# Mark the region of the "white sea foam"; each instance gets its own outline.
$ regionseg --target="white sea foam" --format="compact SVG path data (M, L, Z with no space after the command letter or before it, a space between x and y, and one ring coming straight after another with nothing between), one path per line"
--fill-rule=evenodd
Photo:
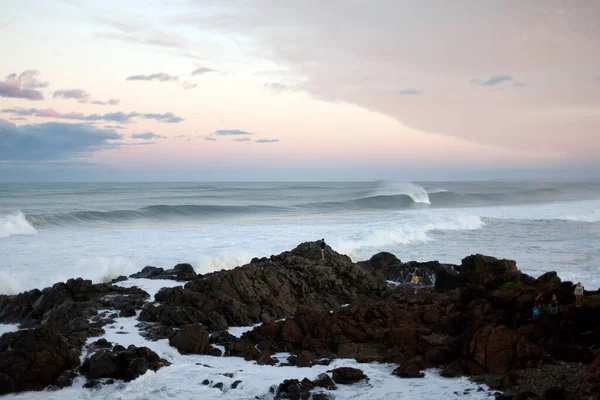
M153 279L134 279L130 278L130 279L116 283L116 285L124 287L133 287L135 286L145 291L150 294L149 300L153 301L156 294L163 288L168 287L168 288L182 286L186 283L173 280Z
M222 270L228 270L243 265L248 264L252 258L257 256L257 254L252 254L246 251L242 251L239 249L233 249L229 248L227 253L221 252L213 255L201 254L196 255L193 261L195 271L200 274L210 273Z
M415 203L419 203L430 204L430 202L427 191L421 186L408 182L382 182L378 188L371 194L374 196L383 196L406 195L412 198Z
M425 214L429 217L416 220L409 220L404 223L400 223L391 228L381 229L377 228L372 231L366 231L363 235L354 240L335 242L337 251L344 253L357 261L359 249L380 249L395 245L405 245L424 242L432 240L428 233L436 231L459 230L474 230L481 229L485 224L479 216L475 215L464 215L434 216L430 214Z
M464 378L452 379L441 378L436 370L427 370L423 379L402 379L390 374L397 365L375 363L367 364L345 359L335 360L328 366L315 366L308 368L269 366L262 366L239 357L218 357L195 355L182 355L173 347L169 345L168 340L148 341L139 335L136 316L129 318L116 318L114 324L106 326L104 338L114 344L142 346L148 347L173 364L154 372L150 371L132 382L126 383L117 383L91 390L82 388L83 379L77 379L73 386L57 392L29 392L4 396L3 399L60 400L98 399L119 400L123 399L140 400L221 398L234 400L251 399L261 395L265 400L274 398L269 392L270 388L281 383L286 379L315 379L319 374L338 367L352 367L361 369L371 379L367 382L362 382L351 385L338 385L338 389L328 393L339 399L368 398L375 400L386 400L392 397L416 398L426 396L433 399L453 397L455 392L461 393L461 398L472 399L486 399L489 395L488 391L477 392L478 386ZM273 356L284 361L290 354L278 353ZM222 391L212 386L220 381L224 386ZM242 381L236 389L230 387L237 380ZM205 379L209 381L209 386L201 383ZM99 338L89 338L89 344ZM232 374L231 378L224 374Z
M0 324L0 336L1 336L5 333L14 332L19 330L18 325L16 324Z
M6 238L11 236L20 235L34 235L38 233L36 229L28 222L24 214L20 211L16 213L0 216L0 238Z
M0 294L6 294L11 295L16 294L24 290L21 284L21 280L19 274L13 271L12 273L5 271L0 270Z
M251 330L255 327L262 325L260 323L258 324L253 325L255 326L250 326L230 327L228 331L231 335L232 335L239 338L245 333Z

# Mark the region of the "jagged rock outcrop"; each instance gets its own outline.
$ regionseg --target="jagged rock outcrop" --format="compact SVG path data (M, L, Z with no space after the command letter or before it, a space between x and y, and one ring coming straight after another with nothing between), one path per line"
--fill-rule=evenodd
M146 347L137 347L131 344L126 350L119 346L115 346L112 350L106 349L99 350L86 359L80 367L80 372L84 375L91 381L102 378L107 378L120 379L127 382L135 379L141 375L145 374L149 369L156 371L169 363L162 359L154 352Z
M129 278L160 279L183 281L188 281L198 277L192 265L185 263L175 265L172 269L164 270L163 268L150 266L144 267L140 272L130 275Z
M59 378L65 371L75 368L79 365L80 349L71 342L64 336L48 326L8 333L0 336L0 395L13 392L41 390L50 385L56 384Z
M219 356L221 355L221 351L211 346L210 341L209 334L206 328L199 324L192 324L190 325L186 325L181 327L176 334L169 339L169 343L176 348L183 354L201 354Z
M320 261L320 250L319 243L302 243L295 249L270 258L267 262L253 263L232 270L219 272L198 277L181 288L162 289L156 296L157 304L147 305L140 316L140 320L176 326L193 323L201 323L212 330L224 330L229 325L238 326L269 321L292 315L300 305L318 310L329 310L348 303L379 297L386 289L386 281L371 276L347 257L330 250L324 263Z
M374 276L383 279L400 283L410 283L413 275L418 275L421 285L430 286L434 283L437 271L441 269L453 270L459 267L448 264L442 264L437 261L423 262L412 261L404 263L390 253L382 252L375 255L369 260L358 263L361 267Z

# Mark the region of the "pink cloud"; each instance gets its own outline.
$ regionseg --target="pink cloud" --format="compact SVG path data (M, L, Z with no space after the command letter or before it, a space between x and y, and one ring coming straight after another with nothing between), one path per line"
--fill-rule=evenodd
M74 99L78 100L83 103L87 102L91 95L84 90L80 89L72 89L70 90L61 90L53 92L53 97L55 98L70 99Z
M4 81L0 81L0 97L16 98L20 98L32 100L43 100L44 98L43 93L35 89L46 87L48 83L37 80L38 71L33 70L27 70L18 75L15 73L8 75Z
M120 101L119 99L110 99L107 101L92 101L91 103L95 105L117 105L121 102Z

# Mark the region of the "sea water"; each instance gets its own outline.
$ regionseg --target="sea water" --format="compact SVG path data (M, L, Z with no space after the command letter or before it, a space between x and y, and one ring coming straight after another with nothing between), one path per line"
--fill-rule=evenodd
M34 288L40 288L74 277L83 277L99 282L136 272L148 265L168 268L180 262L190 262L199 274L246 264L254 257L268 256L292 249L300 242L324 238L336 251L347 254L355 260L367 259L377 252L390 251L403 261L413 260L458 263L467 255L479 253L516 260L520 270L535 276L554 269L564 279L582 282L587 289L600 288L600 278L596 272L600 254L600 182L452 182L420 183L382 182L314 183L170 183L0 184L0 294L12 294Z
M100 283L139 271L148 264L167 268L181 262L190 262L199 274L244 265L254 257L268 256L295 248L300 242L323 239L338 252L347 254L354 260L364 260L381 251L391 252L404 261L412 260L457 263L467 255L478 253L516 260L519 268L533 277L554 269L563 280L581 281L588 290L600 287L597 268L600 257L600 182L432 182L416 183L389 182L285 183L138 183L0 184L0 294L12 294L81 276ZM289 378L312 378L330 368L357 365L353 360L336 360L331 367L304 368L259 366L236 357L182 356L165 341L147 342L139 335L134 316L107 328L106 339L123 344L147 345L174 364L129 383L112 385L96 390L83 389L81 379L72 387L59 392L29 393L7 397L25 399L180 399L213 398L244 399L268 393L269 387ZM361 398L382 399L401 394L411 398L423 395L433 399L450 397L485 398L490 394L476 391L477 386L465 380L440 378L435 371L428 371L424 380L403 380L389 375L395 366L384 364L359 364L371 380L363 384L339 388L335 398ZM161 287L180 284L172 281L135 280L119 284L139 286L153 294ZM243 382L239 389L222 391L201 385L203 379L229 384L238 378ZM19 328L13 325L1 325L0 333ZM247 327L234 327L231 332L239 336ZM234 371L234 380L220 375Z

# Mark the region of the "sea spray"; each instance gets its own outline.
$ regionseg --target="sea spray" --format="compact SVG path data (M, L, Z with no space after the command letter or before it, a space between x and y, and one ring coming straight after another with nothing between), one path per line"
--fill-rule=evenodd
M36 229L28 222L24 214L20 211L11 214L0 216L0 238L6 238L11 236L20 235L34 235L38 233Z

